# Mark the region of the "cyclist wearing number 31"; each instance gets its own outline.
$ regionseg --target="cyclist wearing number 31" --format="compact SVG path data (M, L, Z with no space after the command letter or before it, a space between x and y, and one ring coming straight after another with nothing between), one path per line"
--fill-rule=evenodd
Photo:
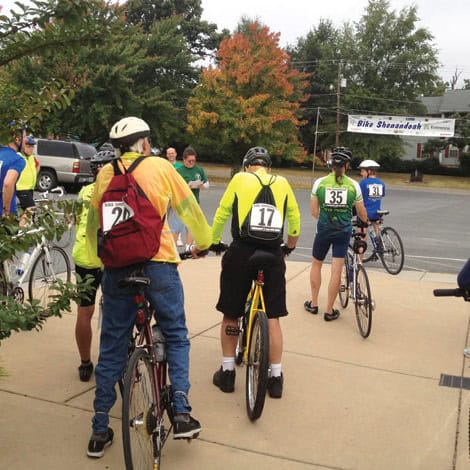
M235 380L235 357L237 341L238 320L244 313L245 303L253 278L248 268L248 260L258 248L274 253L273 262L265 272L263 291L269 327L269 361L271 365L271 376L268 380L268 394L274 398L281 398L284 378L281 373L282 335L279 318L287 315L284 256L295 248L300 232L300 214L297 202L291 187L284 177L270 175L271 159L267 150L261 147L250 148L243 160L244 171L235 175L229 184L221 200L213 221L213 243L219 243L227 219L232 215L231 230L233 241L222 259L222 269L220 279L220 295L216 308L223 313L221 332L222 356L222 365L213 376L213 383L224 392L233 392ZM283 236L283 228L285 217L288 223L288 235L287 246L281 247Z
M304 303L304 309L313 314L318 314L318 298L321 282L321 272L322 264L331 245L332 247L332 260L330 281L328 288L327 305L323 320L328 321L336 320L340 314L333 306L340 287L342 269L352 233L352 210L354 205L360 220L367 222L367 214L363 202L361 190L358 183L350 178L345 174L352 159L352 153L348 148L338 147L333 150L331 159L332 171L329 175L318 179L314 182L311 195L311 210L312 216L318 219L317 229L312 251L312 264L310 276L311 294L311 300Z

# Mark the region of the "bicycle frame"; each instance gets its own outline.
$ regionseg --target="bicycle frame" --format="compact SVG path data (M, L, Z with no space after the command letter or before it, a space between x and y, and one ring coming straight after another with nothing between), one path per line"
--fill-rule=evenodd
M256 311L259 310L265 311L265 306L263 292L262 287L264 284L264 272L261 270L259 270L256 278L253 282L250 292L246 301L250 303L250 308L248 317L245 321L246 327L246 339L244 347L243 358L245 364L249 363L248 362L248 348L245 346L250 343L252 331L252 326Z

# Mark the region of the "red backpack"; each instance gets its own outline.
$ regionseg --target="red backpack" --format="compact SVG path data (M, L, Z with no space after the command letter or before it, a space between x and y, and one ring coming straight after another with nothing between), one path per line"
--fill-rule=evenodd
M151 259L159 251L161 232L165 220L160 215L137 183L132 173L145 157L141 156L136 159L126 171L123 164L124 174L120 170L117 160L113 160L114 175L102 197L99 205L100 221L100 228L98 234L98 254L106 268L118 268L144 262Z

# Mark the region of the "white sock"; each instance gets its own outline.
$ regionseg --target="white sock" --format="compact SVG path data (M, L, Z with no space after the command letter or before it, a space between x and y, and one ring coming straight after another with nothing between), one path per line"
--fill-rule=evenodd
M222 367L223 371L228 370L230 371L235 369L235 358L233 357L223 357L222 360Z
M271 377L278 377L281 375L282 365L281 363L277 364L271 364Z

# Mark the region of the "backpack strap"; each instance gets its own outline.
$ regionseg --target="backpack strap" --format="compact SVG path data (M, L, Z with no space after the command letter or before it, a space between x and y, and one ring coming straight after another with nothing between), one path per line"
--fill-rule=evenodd
M276 179L276 176L271 174L269 182L267 184L263 184L262 180L261 179L256 173L252 173L258 180L261 185L261 186L265 187L267 186L271 186L271 184L273 184Z
M114 175L120 175L130 173L135 170L136 167L142 162L144 158L147 158L144 156L139 156L129 167L127 170L120 158L112 160L112 163L114 171ZM119 165L118 166L118 161L120 162L122 167L124 171L121 171L121 169Z

